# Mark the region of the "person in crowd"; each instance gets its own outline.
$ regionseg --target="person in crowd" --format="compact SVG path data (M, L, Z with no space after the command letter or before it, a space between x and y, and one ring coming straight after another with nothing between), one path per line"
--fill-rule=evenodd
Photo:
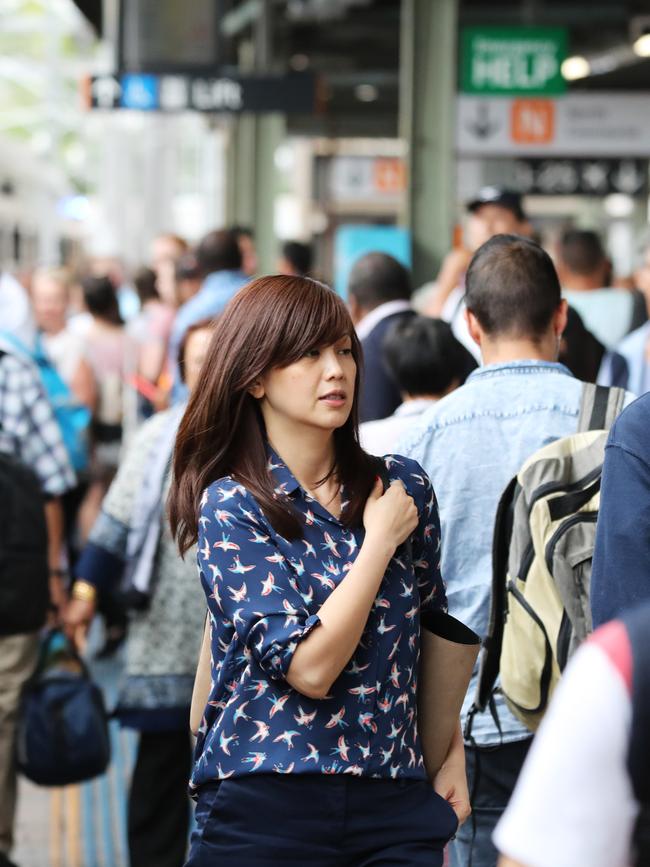
M605 347L585 326L580 314L573 307L568 307L567 314L567 325L561 339L559 359L579 380L594 383L598 380L603 362L606 355Z
M532 226L525 212L521 195L510 189L498 186L484 186L467 205L467 224L465 228L465 243L463 247L451 251L443 263L439 277L437 290L423 312L432 316L440 316L451 323L455 335L478 360L480 353L468 330L464 313L465 274L473 253L484 243L496 234L511 234L529 238L532 234Z
M650 320L629 334L617 345L615 350L604 355L598 375L598 383L608 386L615 386L625 388L638 395L644 394L650 390Z
M627 407L613 424L606 447L602 478L600 507L593 561L590 594L594 627L617 616L626 609L650 600L650 579L648 575L648 565L650 554L650 446L648 442L648 433L650 421L650 393L646 393Z
M559 243L557 255L557 268L564 294L568 302L580 315L586 327L608 349L613 349L625 335L647 320L647 315L644 296L640 293L611 288L612 266L607 257L598 234L592 231L572 229L564 233Z
M352 267L347 287L349 308L363 349L364 367L359 407L360 422L388 417L402 402L399 388L386 367L382 349L383 340L389 328L398 322L412 318L415 314L410 305L412 286L409 272L397 259L385 253L373 252L360 257Z
M464 383L468 375L477 366L474 358L454 336L449 324L439 319L417 316L397 323L387 333L383 343L383 352L388 369L400 390L403 402L390 417L363 423L360 427L361 444L366 451L380 456L394 451L401 437L418 421L419 417L437 401Z
M136 290L129 282L123 261L117 256L93 256L88 263L88 271L90 276L100 278L108 277L113 286L117 298L120 317L126 322L133 318L139 311L139 301Z
M650 853L647 840L647 808L640 797L647 788L647 771L649 750L647 720L650 703L650 662L647 651L647 637L650 626L650 604L646 603L597 630L577 651L569 663L538 732L509 805L495 831L495 844L504 853L498 867L624 867L647 864Z
M35 325L33 319L33 313L28 295L24 288L14 275L5 270L0 270L0 310L2 314L2 322L0 326L0 330L6 331L18 338L24 344L31 347L35 336Z
M235 225L232 230L236 236L241 255L241 269L248 278L255 276L258 270L258 258L255 243L255 238L253 230L247 226Z
M175 268L180 259L188 253L189 246L186 240L176 234L167 232L158 235L151 241L150 256L150 266L156 276L156 286L160 300L169 307L174 308L178 307L181 302L178 297L176 291Z
M490 606L493 527L499 500L507 484L534 451L551 441L576 432L583 386L557 359L561 337L568 315L553 262L544 250L531 240L515 235L497 235L477 249L466 276L467 327L480 348L483 366L471 373L465 384L424 412L411 434L405 436L397 449L423 465L440 497L442 532L442 571L446 578L450 611L483 637L486 633ZM498 856L490 838L497 820L507 803L530 743L530 733L511 713L497 692L488 710L475 716L471 733L466 733L466 752L473 813L472 822L462 827L450 848L452 867L494 867ZM475 692L475 671L461 715L465 721Z
M71 402L86 407L91 413L96 409L97 389L94 373L87 358L86 342L79 334L69 327L67 319L70 301L70 277L64 269L42 268L34 273L31 290L31 297L37 331L34 346L35 354L47 357L69 389ZM63 495L61 500L64 512L65 534L69 566L73 563L78 553L78 517L82 502L87 494L88 423L90 416L86 415L84 429L79 431L80 443L83 447L77 456L79 460L76 464L77 484Z
M166 365L168 344L175 315L175 308L161 300L157 287L157 278L155 272L147 267L142 267L134 274L134 283L140 303L140 312L127 324L128 344L129 349L128 372L130 383L133 389L130 393L133 398L127 414L130 428L134 429L145 419L149 417L162 402L164 395L159 394L159 389Z
M70 278L63 269L43 268L35 272L32 283L31 296L34 318L38 332L37 339L45 353L56 367L61 377L71 390L77 401L93 410L96 398L96 387L93 371L86 357L86 346L84 340L68 327L67 320L70 298Z
M178 351L184 335L189 326L202 319L218 315L230 299L247 282L247 276L242 270L242 257L237 235L234 230L221 229L209 232L200 242L196 251L198 266L203 278L202 286L197 294L179 308L172 330L169 345L169 366L173 373L172 401L177 402L182 401L186 396L186 389L180 381L177 363Z
M122 443L124 412L124 384L126 376L126 361L129 356L128 340L120 313L114 285L108 277L89 277L82 279L84 302L92 320L86 332L86 354L93 370L97 388L97 400L92 422L92 448L87 492L79 509L78 518L80 541L84 543L99 514L102 502L118 468ZM126 629L126 615L118 598L108 592L100 596L100 607L106 623L106 639L100 655L108 655L122 643Z
M313 251L311 245L297 241L285 241L282 245L281 255L278 262L278 273L293 276L310 276L312 270L313 260Z
M176 261L175 268L175 296L177 300L177 305L181 306L195 296L199 291L201 287L202 279L196 256L193 252L187 252Z
M183 552L198 540L200 574L210 613L213 683L199 731L190 786L199 799L188 867L235 862L242 867L315 863L441 865L443 847L460 819L468 814L461 732L433 784L427 781L416 728L413 677L419 650L418 611L445 607L445 591L437 564L438 526L436 500L427 477L413 461L395 455L385 461L393 481L384 493L377 460L360 450L356 428L361 350L345 302L326 286L306 278L277 276L255 279L232 299L217 323L205 363L201 389L194 391L178 433L170 498L171 524ZM412 558L396 556L396 549L412 536Z
M65 605L65 575L62 570L63 556L63 514L60 498L75 485L75 475L70 465L59 427L41 385L38 372L32 363L16 351L12 343L0 337L0 452L18 460L36 474L43 495L48 541L47 561L49 566L50 599L57 612ZM0 614L2 626L0 633L0 867L15 867L9 857L12 848L16 800L15 736L18 711L22 689L34 670L38 653L38 631L15 632L6 620L7 613L4 607ZM0 295L0 317L5 324L10 318L13 310L4 303L14 300ZM6 596L7 587L3 587L3 606Z
M95 613L97 591L125 583L124 594L132 607L125 650L125 674L118 696L116 714L123 724L141 732L130 787L128 813L128 840L131 865L182 866L186 851L190 818L187 788L191 759L188 712L205 613L205 602L196 582L196 554L180 559L169 529L163 502L170 483L169 465L177 428L185 408L181 405L154 415L136 434L124 456L78 564L65 619L68 632L79 643ZM196 387L212 331L211 321L190 325L181 347L180 370L190 392Z

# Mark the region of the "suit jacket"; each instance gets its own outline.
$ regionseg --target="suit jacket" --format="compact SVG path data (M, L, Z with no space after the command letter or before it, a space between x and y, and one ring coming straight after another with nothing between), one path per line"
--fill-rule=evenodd
M389 330L395 323L415 315L413 310L404 310L390 315L381 320L361 342L364 356L364 366L362 377L359 409L361 422L384 418L392 414L402 401L400 391L385 365L382 347L383 340Z

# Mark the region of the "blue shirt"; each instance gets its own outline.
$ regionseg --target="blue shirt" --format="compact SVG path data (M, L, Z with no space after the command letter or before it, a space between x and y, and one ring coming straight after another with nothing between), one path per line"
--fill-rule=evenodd
M185 333L190 326L204 319L210 319L221 313L229 301L250 278L238 270L222 270L208 275L203 282L199 292L180 307L176 316L169 340L169 366L173 374L172 400L175 404L187 399L188 393L186 388L180 380L178 366L178 352Z
M606 449L601 488L601 496L591 580L591 601L594 628L618 616L622 611L650 599L650 394L645 394L624 410L612 427Z
M288 497L303 526L300 538L288 542L274 530L251 494L229 476L212 483L204 493L199 521L198 564L212 622L213 683L206 711L199 731L190 788L195 790L208 781L253 773L346 773L372 777L425 779L425 774L416 723L416 694L420 611L447 607L439 567L439 525L436 500L429 481L415 462L395 455L384 458L391 478L401 479L417 505L420 520L413 537L412 562L400 551L390 561L357 650L324 699L314 700L293 689L285 679L298 643L320 625L318 610L353 565L365 535L363 527L347 528L302 489L290 471L272 451L268 462L279 493Z
M563 365L535 360L486 365L474 371L463 386L441 400L421 416L410 434L403 436L397 450L414 458L425 468L439 497L442 534L442 572L445 576L450 612L484 638L487 628L491 598L493 529L499 499L508 483L532 453L552 441L576 432L583 386ZM508 710L502 697L497 695L496 708L502 732L502 737L489 709L475 717L472 734L478 744L492 745L523 739L531 734ZM463 707L463 722L475 695L476 670Z

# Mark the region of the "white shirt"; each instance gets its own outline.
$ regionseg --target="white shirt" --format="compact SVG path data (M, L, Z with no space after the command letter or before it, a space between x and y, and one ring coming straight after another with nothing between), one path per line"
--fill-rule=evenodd
M419 398L402 403L391 416L383 419L370 421L362 423L359 429L360 441L363 449L371 455L381 456L394 453L402 434L408 433L409 428L415 423L421 414L436 402L437 398Z
M85 356L85 342L79 335L67 328L65 328L55 335L41 334L41 340L47 355L66 384L70 387L80 362Z
M412 309L410 301L404 300L395 300L379 305L363 317L356 327L357 336L360 341L366 338L379 323L384 319L396 313L406 311Z
M580 648L567 668L533 744L509 805L494 833L495 844L501 852L528 867L629 867L632 830L638 810L626 768L631 720L631 701L623 678L603 651L597 645L589 643Z

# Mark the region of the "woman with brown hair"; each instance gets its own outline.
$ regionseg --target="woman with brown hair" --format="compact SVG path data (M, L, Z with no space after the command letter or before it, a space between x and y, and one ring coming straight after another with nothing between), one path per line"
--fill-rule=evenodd
M212 687L199 731L190 786L198 800L189 867L234 863L239 867L263 865L442 865L442 848L469 811L462 740L456 738L432 786L427 779L416 724L416 692L420 612L446 606L445 593L439 570L439 521L435 497L428 479L415 461L387 455L384 469L358 445L357 416L361 351L344 301L324 285L301 277L264 277L250 283L233 298L218 321L202 371L202 386L192 394L177 437L170 502L171 525L183 552L198 541L198 563L211 621ZM381 475L392 479L384 493Z

